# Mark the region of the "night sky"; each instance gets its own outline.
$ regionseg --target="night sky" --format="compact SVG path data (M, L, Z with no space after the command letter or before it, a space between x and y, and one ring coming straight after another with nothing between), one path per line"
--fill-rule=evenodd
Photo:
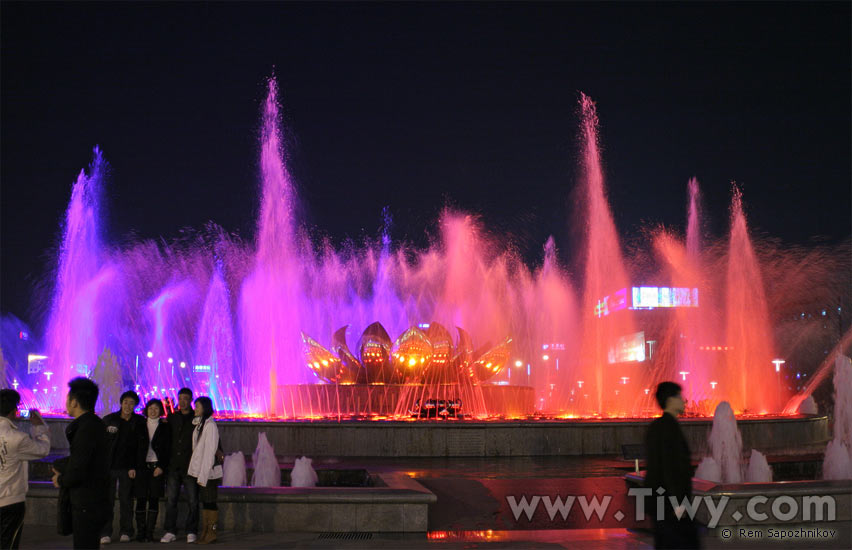
M182 228L201 228L210 220L247 239L253 238L258 201L258 142L260 106L269 74L279 77L289 148L289 164L301 197L304 223L335 242L377 235L385 205L394 218L393 238L424 246L444 205L480 213L485 224L535 262L549 234L569 257L578 225L572 222L572 192L579 181L577 96L581 90L598 101L609 196L620 233L630 242L644 226L662 224L683 230L687 179L696 175L701 180L712 235L724 235L732 180L740 183L754 233L803 244L816 237L838 243L852 234L850 42L850 3L602 4L239 4L3 4L0 8L2 27L0 173L2 209L0 310L37 323L34 290L48 275L72 183L99 143L112 169L105 191L108 239L113 245L139 238L176 238Z

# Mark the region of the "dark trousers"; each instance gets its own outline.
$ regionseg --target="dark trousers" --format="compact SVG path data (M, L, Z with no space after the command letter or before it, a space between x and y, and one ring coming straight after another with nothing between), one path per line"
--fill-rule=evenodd
M11 549L18 549L20 543L25 513L25 502L20 502L0 507L0 549L4 550Z
M153 474L159 463L153 462L151 463L146 463L145 467L138 469L136 477L134 481L134 491L137 501L141 499L152 502L156 504L163 495L165 482L167 474L163 473L156 477ZM137 502L137 509L139 507Z
M679 520L675 518L672 511L671 514L661 521L654 522L654 544L656 549L696 549L700 548L699 536L696 525L693 520L685 517Z
M133 509L132 505L133 489L133 484L134 480L129 477L127 469L115 469L110 471L110 504L107 510L107 518L101 531L101 536L111 536L113 531L114 509L114 505L116 486L116 482L118 485L119 511L120 534L123 535L133 536L134 531L133 526Z
M177 526L177 508L181 485L183 485L188 503L188 512L185 529L187 534L197 534L198 530L199 502L199 488L194 478L190 477L186 473L182 473L174 471L169 471L167 475L166 484L166 514L164 527L166 532L176 534Z
M78 505L72 506L72 512L73 546L74 550L82 549L89 550L91 549L96 550L100 548L100 532L107 514L106 507L106 503L102 504L91 504Z

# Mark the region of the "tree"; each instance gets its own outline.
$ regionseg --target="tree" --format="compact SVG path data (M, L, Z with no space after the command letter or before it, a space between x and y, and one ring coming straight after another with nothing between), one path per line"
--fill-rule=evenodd
M98 358L97 363L92 373L91 378L99 385L99 401L100 407L96 406L96 410L103 412L111 412L117 410L120 406L120 396L122 392L122 385L121 366L116 356L106 346Z

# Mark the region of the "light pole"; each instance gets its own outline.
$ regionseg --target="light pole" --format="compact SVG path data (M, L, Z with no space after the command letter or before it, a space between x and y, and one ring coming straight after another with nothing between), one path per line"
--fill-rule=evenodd
M771 362L775 365L776 378L777 386L776 392L780 395L781 389L780 372L781 366L787 362L782 359L775 359Z

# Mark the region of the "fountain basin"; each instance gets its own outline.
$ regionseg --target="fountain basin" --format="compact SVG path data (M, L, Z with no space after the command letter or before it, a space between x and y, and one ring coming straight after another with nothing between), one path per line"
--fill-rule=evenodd
M535 413L535 389L528 386L482 384L476 387L477 398L481 397L482 403L477 405L466 402L465 396L474 393L470 388L466 392L457 384L300 384L278 386L278 395L286 410L300 411L303 416L328 416L375 415L387 417L398 415L426 415L424 409L415 405L422 401L424 408L432 401L460 401L458 411L454 410L447 416L469 416L484 406L489 415L508 417L528 416ZM439 415L435 410L431 417Z
M622 445L642 442L650 419L544 419L478 421L474 420L422 420L416 421L370 420L217 421L225 453L239 451L250 456L257 446L258 434L264 432L278 455L322 457L468 457L621 455ZM757 448L765 452L797 449L803 452L821 452L829 438L828 419L824 416L788 416L739 420L744 448ZM712 419L682 419L680 425L694 453L704 452ZM69 447L63 431L71 419L47 419L54 452L62 453ZM22 429L27 429L28 423L21 423Z
M218 492L219 530L237 532L357 532L425 534L427 530L428 507L437 501L436 496L414 480L402 474L392 473L371 474L373 487L325 487L303 488L282 487L266 488L244 487L220 487ZM58 491L50 482L32 481L27 496L27 513L25 521L28 525L56 525L56 505ZM157 528L161 530L165 515L165 501L161 500ZM184 518L186 504L182 498L178 518ZM114 512L118 516L118 501Z

